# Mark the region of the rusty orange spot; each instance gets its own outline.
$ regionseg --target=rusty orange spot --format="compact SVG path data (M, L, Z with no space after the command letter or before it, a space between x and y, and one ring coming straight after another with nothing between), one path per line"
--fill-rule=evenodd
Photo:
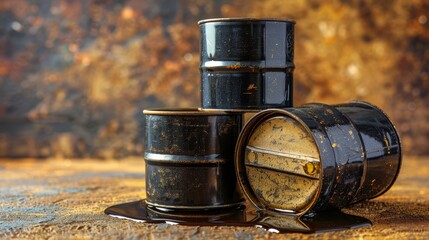
M135 13L133 9L130 7L126 7L121 11L121 15L122 19L128 20L135 17Z
M179 71L181 66L177 62L171 61L166 61L164 64L164 65L166 69L166 70L175 71Z
M387 148L387 154L390 154L390 145L386 136L385 134L383 137L383 138Z
M86 66L90 65L92 61L90 56L87 54L76 54L74 59L76 63L79 63L85 66Z
M231 65L226 67L228 69L239 69L241 67L239 62L238 61L235 65Z
M0 66L0 75L7 75L9 71L9 69L8 68L4 66Z
M248 90L256 89L255 84L250 84L247 89Z
M70 44L69 47L68 46L70 52L74 52L73 53L78 51L79 46L77 44L73 43L74 44Z
M9 74L10 70L11 69L13 64L12 63L11 61L5 60L0 59L0 77L1 75L5 75Z

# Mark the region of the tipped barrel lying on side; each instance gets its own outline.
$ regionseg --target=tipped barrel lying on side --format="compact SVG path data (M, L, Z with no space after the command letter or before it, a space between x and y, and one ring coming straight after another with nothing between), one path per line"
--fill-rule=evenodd
M393 184L399 172L401 161L401 150L399 136L390 120L381 110L370 104L362 102L351 103L331 106L323 104L307 104L300 107L284 109L269 109L255 114L244 127L239 137L236 149L235 162L238 179L244 193L251 203L258 208L300 215L312 213L330 206L340 208L364 200L376 197L387 191Z

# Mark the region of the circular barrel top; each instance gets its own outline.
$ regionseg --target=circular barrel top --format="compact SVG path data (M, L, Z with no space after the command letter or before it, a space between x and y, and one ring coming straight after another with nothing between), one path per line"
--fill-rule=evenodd
M274 18L212 18L210 19L206 19L198 21L198 23L199 25L211 22L264 22L268 21L281 22L286 22L295 24L297 22L296 21L292 19Z

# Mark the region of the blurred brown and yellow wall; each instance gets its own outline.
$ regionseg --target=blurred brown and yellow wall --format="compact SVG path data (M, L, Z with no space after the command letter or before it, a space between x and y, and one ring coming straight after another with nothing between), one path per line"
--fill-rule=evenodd
M225 0L221 1L111 0L1 0L0 5L0 157L120 157L141 155L143 150L142 125L142 108L164 106L179 107L199 105L199 31L196 23L199 19L221 17L291 18L297 20L295 36L295 105L317 101L335 103L356 99L368 101L380 106L390 116L400 132L405 154L429 154L429 107L429 2L425 0L402 0L384 1L366 0L344 1L340 0L324 1L309 0L289 1Z

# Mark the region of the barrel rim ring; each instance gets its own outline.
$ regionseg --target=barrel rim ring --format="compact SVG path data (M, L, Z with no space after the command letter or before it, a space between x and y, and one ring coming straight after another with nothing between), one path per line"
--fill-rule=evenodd
M257 109L253 108L249 109L243 108L244 109L236 108L227 109L225 108L220 109L210 108L203 108L201 107L197 109L202 112L213 113L219 112L232 113L237 113L241 114L248 113L256 113L266 109Z
M183 206L177 205L167 205L150 202L148 199L144 199L145 203L149 206L160 208L163 208L175 210L194 210L213 209L218 209L235 207L236 206L243 205L243 204L245 200L246 199L242 198L233 203L225 203L217 205L207 205L193 206L189 206L181 205Z
M253 191L247 178L243 179L242 174L248 176L243 170L242 167L244 153L243 148L244 144L248 141L258 124L273 117L284 116L290 117L290 118L298 123L308 132L317 145L317 142L311 131L299 117L285 109L274 109L272 108L263 110L251 117L243 127L237 140L234 157L234 162L237 179L237 181L241 188L243 193L252 205L259 210L266 210L278 213L295 215L297 216L301 216L307 213L315 206L322 191L323 175L324 168L321 169L317 191L311 201L306 207L306 208L298 212L293 210L285 209L273 208L263 204ZM319 159L322 159L322 154L318 148Z
M207 211L203 211L199 210L195 211L195 209L171 209L167 208L165 209L147 204L145 200L139 200L140 203L144 202L147 211L150 211L156 214L162 214L163 216L176 217L185 217L183 218L190 217L194 218L203 217L214 216L219 217L224 216L228 216L235 211L242 211L246 209L244 202L240 204L228 206L223 208L207 209L203 209ZM191 215L185 214L183 213L191 213ZM173 212L170 211L175 211Z
M240 17L232 17L230 18L212 18L200 20L197 22L199 26L200 25L207 23L216 22L284 22L294 24L296 24L296 21L294 19L284 18L260 18Z
M239 113L232 112L228 112L220 110L207 111L203 111L199 108L195 107L196 108L148 108L143 110L143 114L146 115L160 115L173 116L171 115L178 116L209 116L228 115L236 115Z

